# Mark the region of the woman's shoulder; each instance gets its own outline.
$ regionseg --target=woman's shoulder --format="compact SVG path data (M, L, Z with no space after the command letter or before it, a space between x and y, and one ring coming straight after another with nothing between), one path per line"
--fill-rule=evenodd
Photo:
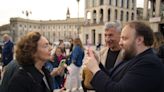
M21 70L21 66L14 74L11 80L18 82L25 82L23 83L28 82L30 82L30 78L29 78L27 73L22 69Z
M11 88L12 90L12 88L16 90L17 89L23 89L21 88L32 87L30 85L32 84L32 80L30 80L30 78L28 76L23 70L19 69L14 73L14 74L11 79L9 83L9 88Z
M75 48L80 50L84 50L84 48L79 45L76 45Z
M20 69L17 71L16 72L11 79L9 83L9 88L8 86L9 91L7 92L37 92L32 90L35 90L37 88L36 84L33 80L27 73L25 70Z

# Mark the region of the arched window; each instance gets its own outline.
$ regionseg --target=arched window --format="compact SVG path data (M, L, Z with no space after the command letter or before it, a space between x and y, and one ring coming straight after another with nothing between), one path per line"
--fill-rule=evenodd
M108 21L110 21L110 9L108 9Z
M95 45L96 44L95 40L96 42L96 30L94 28L92 31L92 44Z
M100 0L100 5L103 5L104 4L104 0Z
M126 16L126 21L130 20L129 19L129 13L127 11Z
M135 4L134 0L132 0L132 8L133 10L135 5L134 2Z
M129 0L127 0L127 5L126 3L127 6L127 10L129 7Z
M112 3L112 2L113 1L109 0L109 5L113 4Z
M115 0L115 6L118 6L118 0Z
M123 9L123 4L124 4L123 0L121 0L120 4L121 2L121 6Z
M120 20L121 21L123 21L123 14L124 16L123 11L121 11Z
M85 40L86 45L90 43L88 43L89 35L87 33L85 36L86 39Z
M93 23L96 23L96 10L94 10L93 13Z
M134 13L132 13L131 18L131 20L134 20Z
M100 34L102 33L98 34L98 41L101 45L102 43L102 34Z
M100 9L100 22L103 22L103 9Z

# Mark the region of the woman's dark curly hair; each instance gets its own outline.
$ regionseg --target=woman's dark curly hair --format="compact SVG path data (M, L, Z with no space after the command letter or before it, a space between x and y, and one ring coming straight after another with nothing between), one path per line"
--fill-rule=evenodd
M41 34L38 32L29 32L27 35L23 36L20 40L16 45L16 60L17 60L19 64L24 65L32 64L36 63L34 61L34 53L36 53L38 45L38 42L41 37Z

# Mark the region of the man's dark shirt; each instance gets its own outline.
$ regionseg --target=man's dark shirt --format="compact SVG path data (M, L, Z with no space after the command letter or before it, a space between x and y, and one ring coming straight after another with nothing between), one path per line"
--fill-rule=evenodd
M111 51L109 48L106 60L105 67L108 71L112 68L113 68L114 65L116 61L118 55L120 51L121 50L117 51Z

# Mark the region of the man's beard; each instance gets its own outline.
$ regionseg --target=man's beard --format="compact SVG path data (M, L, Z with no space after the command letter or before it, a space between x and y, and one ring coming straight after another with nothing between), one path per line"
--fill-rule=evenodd
M123 52L123 60L127 61L135 57L137 52L136 50L135 43L134 43L130 45L129 49L125 50L124 48Z

